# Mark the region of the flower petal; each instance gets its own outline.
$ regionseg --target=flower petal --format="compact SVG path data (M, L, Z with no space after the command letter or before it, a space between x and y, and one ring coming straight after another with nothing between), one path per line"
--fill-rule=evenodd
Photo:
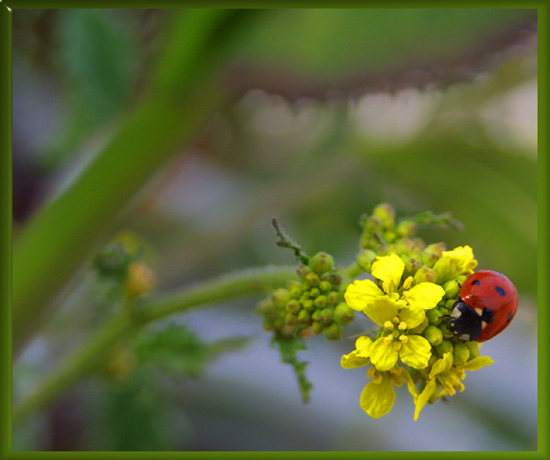
M451 352L443 353L443 357L435 362L432 367L429 377L431 380L435 375L446 372L450 370L453 364L453 355Z
M458 247L450 251L444 251L441 258L436 262L433 268L437 274L437 280L438 284L442 284L451 279L455 278L459 275L466 272L467 273L477 266L477 262L474 258L472 248L468 246L464 246L462 247Z
M344 295L347 305L351 308L358 311L364 311L367 304L369 302L380 296L384 296L383 291L371 280L357 280L348 286L348 287Z
M404 342L399 352L399 356L404 363L416 369L422 369L428 366L429 359L431 358L431 345L425 338L417 335L409 335L406 342Z
M384 295L383 297L379 297L373 300L366 305L364 312L370 319L380 326L384 326L387 321L392 321L397 316L400 305L388 297Z
M399 284L404 271L405 265L401 258L394 253L393 253L388 256L378 257L372 265L371 273L374 277L383 281L385 286L388 286L387 292L392 289L395 290Z
M395 367L398 371L397 375L398 375L401 380L406 383L407 383L408 389L410 393L414 397L418 396L417 388L416 388L414 380L413 380L408 371L404 368L400 367Z
M366 336L361 336L355 341L356 350L359 356L367 358L370 356L370 349L373 343L372 339Z
M414 398L415 406L414 420L417 420L420 412L425 405L429 400L435 391L436 387L436 383L434 379L428 381L421 394Z
M479 356L469 361L461 367L466 370L474 371L480 369L493 363L495 362L489 357L487 356Z
M443 297L446 291L439 285L429 282L421 282L403 294L410 306L417 306L426 310L434 308Z
M372 344L370 349L371 361L376 368L381 371L389 370L396 365L398 357L398 353L394 347L393 342L387 343L385 342L384 338L380 338Z
M400 320L406 323L408 328L411 329L422 324L426 316L425 312L422 308L418 307L409 307L411 306L402 308L399 312L399 316Z
M349 369L359 367L370 364L371 361L369 357L370 353L370 349L373 342L370 338L365 336L360 336L356 341L355 345L357 349L350 353L341 357L341 366L346 369Z
M360 397L360 404L364 411L372 417L374 418L378 418L388 413L393 406L395 399L395 391L392 383L389 377L384 374L381 383L369 382L364 388Z
M359 367L367 365L370 363L370 359L358 355L358 351L355 350L350 353L341 357L341 367L345 369L350 369Z

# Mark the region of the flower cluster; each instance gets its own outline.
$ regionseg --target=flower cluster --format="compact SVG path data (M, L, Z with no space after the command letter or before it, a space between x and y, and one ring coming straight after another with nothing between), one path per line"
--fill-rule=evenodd
M377 418L389 412L393 405L395 397L394 385L400 386L405 382L416 403L415 421L425 404L464 389L465 370L476 370L492 363L491 358L479 356L479 344L475 342L462 343L450 332L443 318L447 317L459 294L460 285L477 265L470 247L466 246L443 252L430 268L422 264L416 271L406 276L406 265L402 257L393 252L385 256L378 256L372 264L371 271L374 280L357 280L348 286L345 295L346 302L353 309L364 313L381 328L373 338L362 336L355 342L356 350L342 357L341 366L348 369L372 364L366 375L372 379L365 387L360 398L361 407L372 417Z
M321 252L310 258L279 226L275 218L273 224L279 238L277 245L292 249L301 262L297 270L298 280L289 280L285 288L278 289L260 303L258 311L264 318L264 329L274 333L273 343L278 343L283 361L294 366L304 401L308 399L311 386L305 375L306 363L297 358L296 352L305 349L304 339L313 333L322 334L329 340L341 339L344 327L354 319L354 312L362 313L378 326L373 334L363 334L355 341L355 349L341 358L341 365L345 370L368 365L367 375L369 381L360 395L360 406L373 418L381 417L391 410L395 399L395 386L406 384L415 402L415 421L424 406L448 395L464 390L465 371L479 369L492 363L491 358L480 356L480 344L474 341L464 342L452 333L448 326L452 311L460 295L461 286L478 265L470 246L461 246L449 251L443 242L428 245L415 235L418 225L427 224L460 228L460 224L447 214L437 215L427 212L396 222L393 206L381 203L372 213L361 217L362 231L356 262L344 268L336 269L332 256Z
M317 335L321 333L329 340L341 339L343 326L352 321L354 317L354 312L343 300L342 278L334 265L333 257L323 252L321 252L310 258L308 264L299 265L297 272L300 280L288 280L286 288L281 288L275 291L267 298L260 302L258 312L264 316L264 330L272 331L279 337L307 336L312 332Z

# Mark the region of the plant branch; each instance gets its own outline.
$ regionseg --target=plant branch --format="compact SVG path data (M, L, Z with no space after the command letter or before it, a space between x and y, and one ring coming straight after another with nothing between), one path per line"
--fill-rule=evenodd
M76 382L98 369L114 344L131 335L150 322L205 305L218 303L271 290L284 285L287 280L297 278L294 267L282 266L269 266L271 267L243 270L199 283L193 286L172 292L149 297L137 303L130 316L125 310L114 316L83 346L78 350L56 371L46 379L36 391L16 405L13 412L13 424L19 423L33 413L49 404Z

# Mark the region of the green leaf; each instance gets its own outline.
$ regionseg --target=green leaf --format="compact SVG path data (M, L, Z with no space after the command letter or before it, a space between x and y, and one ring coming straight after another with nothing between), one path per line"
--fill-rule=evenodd
M290 364L293 368L298 382L302 400L305 403L309 401L310 395L310 391L313 385L307 378L305 371L307 364L307 362L300 361L297 356L297 352L306 349L303 340L297 337L276 337L272 340L272 344L278 345L279 350L281 357L283 363Z
M129 96L133 88L137 73L138 41L134 24L124 12L109 10L87 9L68 9L60 13L59 27L60 57L64 72L68 101L64 136L58 140L56 148L58 155L66 154L76 147L79 143L94 130L112 120Z
M469 73L480 64L487 64L488 57L525 37L525 33L536 21L536 9L364 9L290 9L270 11L239 49L235 83L248 88L261 88L291 97L310 96L322 96L329 90L353 89L380 90L401 86L424 85L432 81L441 82Z
M143 363L149 363L159 367L166 371L180 376L199 377L204 371L207 365L220 354L241 349L249 342L249 338L233 337L220 340L211 343L207 343L201 340L198 335L184 326L171 323L161 330L147 330L142 333L136 342L135 349L138 360Z

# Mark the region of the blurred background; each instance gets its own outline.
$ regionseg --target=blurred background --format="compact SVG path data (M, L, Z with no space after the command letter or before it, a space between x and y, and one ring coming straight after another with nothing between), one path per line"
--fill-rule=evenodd
M239 90L239 97L213 117L193 145L180 151L136 197L138 206L124 222L124 233L145 246L145 258L158 277L158 290L177 288L230 271L256 266L296 263L291 252L277 247L270 221L274 215L307 252L329 251L340 265L351 263L358 249L359 217L381 202L391 202L401 218L424 211L449 212L465 226L462 232L426 227L419 232L427 243L444 241L449 248L467 244L473 247L480 268L502 271L517 285L521 300L518 315L507 331L483 345L482 352L497 361L490 367L467 375L465 392L425 408L417 422L413 421L414 406L406 388L399 388L393 412L375 421L359 407L359 395L367 380L363 369L343 370L339 358L353 349L353 336L365 327L358 318L345 330L343 339L333 344L314 336L300 356L309 363L306 373L314 385L310 403L302 404L292 370L282 363L254 310L260 296L171 317L163 323L183 326L196 346L236 337L248 339L237 351L218 354L203 368L192 370L192 364L166 370L152 360L122 379L96 377L80 382L49 408L32 417L14 431L14 450L205 450L512 451L537 449L537 38L531 23L521 18L510 30L508 21L501 24L501 46L482 60L463 52L451 66L465 75L447 82L443 70L428 70L421 80L396 79L397 66L381 70L373 77L341 79L342 90L326 92L299 74L291 59L280 75L259 70ZM13 15L13 218L14 238L40 206L52 198L85 166L112 133L118 117L139 94L154 58L163 45L160 32L169 12L150 10L16 10ZM86 272L67 291L62 305L14 365L14 398L27 395L59 360L98 324L107 287L101 286ZM397 41L407 17L385 24L384 30ZM314 34L303 42L324 49L325 43ZM424 62L435 51L421 45ZM482 48L484 43L465 41L465 47ZM261 33L250 54L263 43Z

